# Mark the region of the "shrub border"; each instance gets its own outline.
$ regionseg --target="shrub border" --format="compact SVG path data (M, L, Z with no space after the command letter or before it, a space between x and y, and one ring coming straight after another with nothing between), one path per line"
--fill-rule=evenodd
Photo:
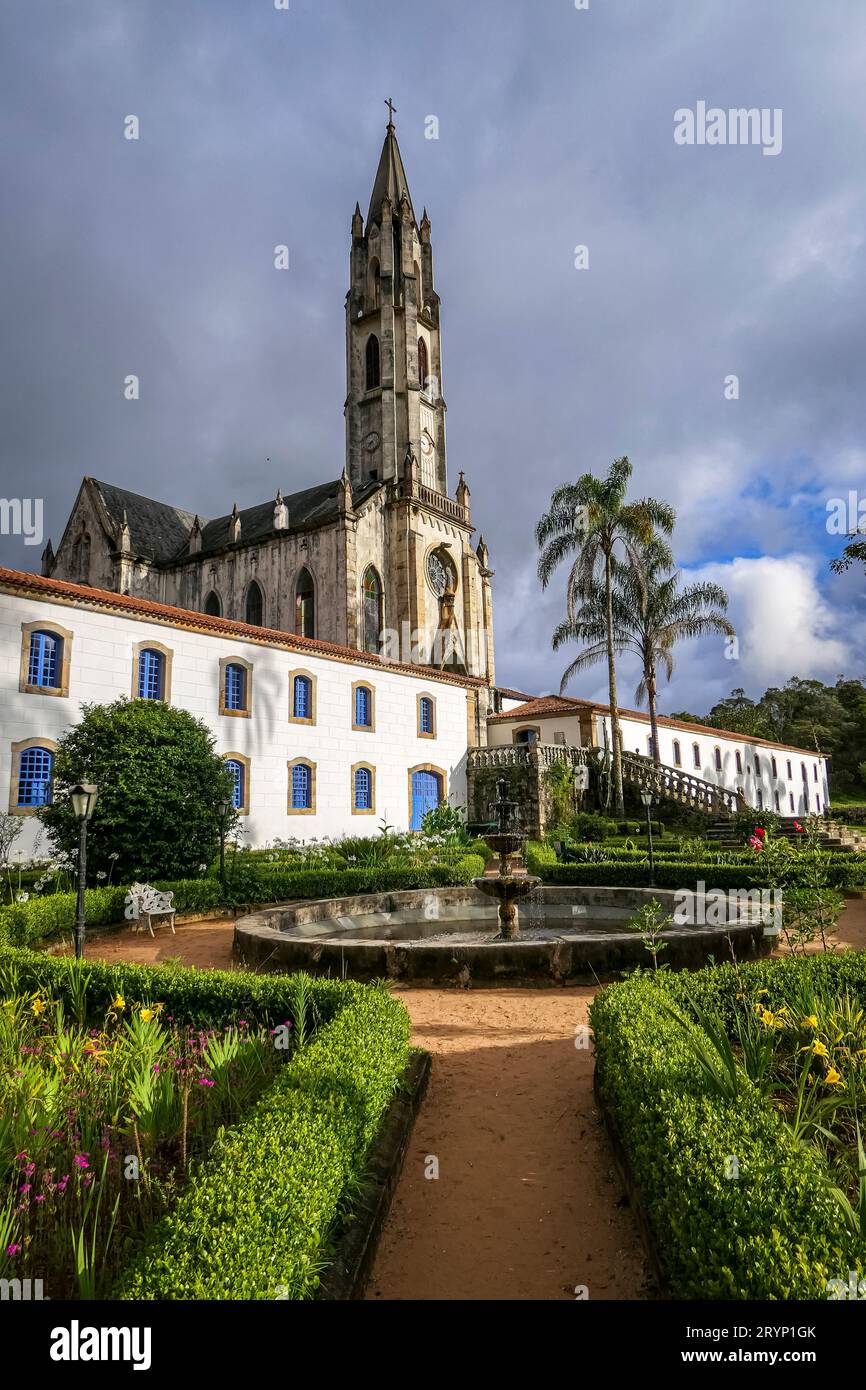
M363 1300L372 1271L381 1237L404 1164L409 1140L429 1083L432 1061L429 1052L417 1050L410 1059L397 1092L383 1118L367 1159L368 1178L352 1207L349 1219L341 1224L332 1261L323 1275L317 1295L318 1300Z

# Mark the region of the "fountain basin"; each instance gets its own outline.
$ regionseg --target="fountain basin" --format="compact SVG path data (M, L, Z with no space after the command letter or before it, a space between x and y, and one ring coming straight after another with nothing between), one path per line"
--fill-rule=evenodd
M674 912L673 890L601 887L532 887L527 878L514 878L529 887L521 908L521 932L519 940L500 939L497 902L476 886L362 895L271 907L238 919L235 928L234 954L247 966L258 970L303 971L362 980L381 978L437 986L499 983L549 984L618 978L621 972L651 963L639 935L627 929L628 920L653 897L667 914ZM768 953L774 942L759 925L745 919L724 927L675 927L663 933L668 945L662 960L672 968L698 968L709 959L752 958Z

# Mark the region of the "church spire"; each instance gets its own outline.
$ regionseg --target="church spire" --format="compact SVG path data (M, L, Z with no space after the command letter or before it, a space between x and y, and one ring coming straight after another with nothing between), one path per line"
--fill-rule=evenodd
M387 196L393 209L398 208L405 194L413 221L414 216L408 182L398 144L392 117L395 109L389 99L389 121L372 191L367 219L368 226L371 221L380 222L383 201Z

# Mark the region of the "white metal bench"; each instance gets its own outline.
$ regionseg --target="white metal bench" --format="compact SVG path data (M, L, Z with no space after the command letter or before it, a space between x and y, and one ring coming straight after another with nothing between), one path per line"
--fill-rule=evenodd
M173 902L173 892L157 890L148 885L136 883L132 885L125 899L125 916L131 923L132 931L147 929L154 937L153 922L156 918L167 920L173 934L175 934L176 911Z

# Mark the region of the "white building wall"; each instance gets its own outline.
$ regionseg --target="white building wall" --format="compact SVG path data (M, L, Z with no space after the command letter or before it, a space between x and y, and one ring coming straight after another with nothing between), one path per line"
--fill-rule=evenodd
M730 790L741 790L748 804L788 816L821 813L829 806L828 770L826 758L780 745L766 745L707 728L678 729L659 726L660 761ZM579 715L559 712L550 715L489 721L487 738L491 746L512 746L519 728L540 728L542 742L553 744L563 734L568 745L581 746ZM651 757L650 721L620 716L624 750ZM607 724L610 739L610 716L595 714L598 743L604 745L603 724ZM715 751L719 748L722 769L717 769ZM679 742L680 762L675 757L674 743ZM692 749L698 745L697 761Z
M134 646L140 642L155 642L173 652L170 703L200 718L215 735L217 753L239 752L250 759L249 815L244 818L246 842L255 847L277 838L377 833L381 817L400 830L409 826L409 770L427 763L443 771L449 801L462 806L466 800L467 690L463 685L415 674L294 651L209 632L190 631L163 622L0 592L0 804L11 807L18 787L12 788L12 743L37 737L56 741L78 718L82 703L107 703L132 693ZM68 698L19 692L23 623L57 624L73 632ZM219 714L220 659L234 656L252 664L252 710L250 718ZM316 813L288 814L288 762L302 756L316 765ZM290 723L290 671L303 669L316 677L316 724ZM352 814L351 768L358 761L375 767L375 814ZM353 683L360 680L375 690L375 730L353 731ZM436 701L436 737L417 735L417 696L426 692ZM16 852L31 853L39 827L35 817L28 815L26 832L16 843Z

